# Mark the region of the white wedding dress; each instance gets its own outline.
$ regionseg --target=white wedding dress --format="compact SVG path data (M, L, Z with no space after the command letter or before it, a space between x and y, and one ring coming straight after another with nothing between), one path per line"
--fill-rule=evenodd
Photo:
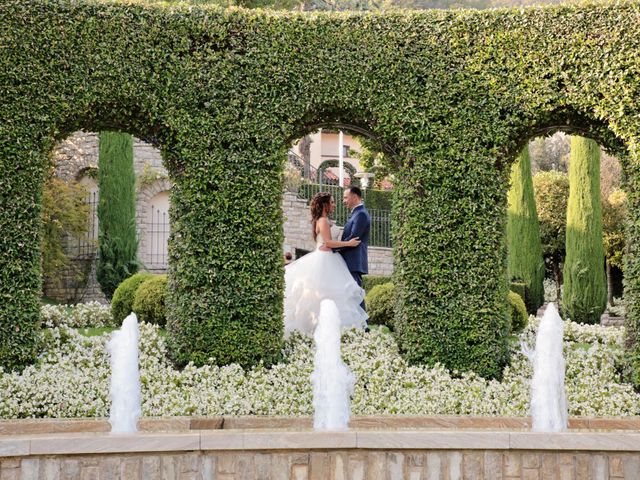
M355 327L365 329L368 314L360 307L365 295L364 290L358 286L350 273L342 255L329 251L323 251L318 248L325 242L319 233L316 240L316 249L312 252L291 263L285 267L285 280L284 317L285 336L294 330L310 334L314 331L320 311L320 302L325 299L330 299L334 301L338 308L342 328ZM331 234L334 239L339 235L339 228L331 226Z

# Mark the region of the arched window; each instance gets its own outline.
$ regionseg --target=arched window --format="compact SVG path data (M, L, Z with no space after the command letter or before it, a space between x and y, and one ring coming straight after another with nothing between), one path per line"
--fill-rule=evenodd
M155 195L148 203L149 207L146 213L145 224L146 222L145 235L145 251L140 254L148 270L166 270L168 261L167 254L167 246L170 229L169 218L169 191L164 191Z
M87 169L78 175L78 181L87 191L87 201L89 208L88 226L86 236L77 239L76 243L76 247L72 253L77 258L94 258L97 252L98 240L98 221L97 210L99 195L99 188L95 176L96 169Z

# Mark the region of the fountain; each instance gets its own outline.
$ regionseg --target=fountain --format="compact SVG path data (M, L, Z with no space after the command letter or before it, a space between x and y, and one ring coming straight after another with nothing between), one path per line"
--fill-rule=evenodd
M109 421L111 425L111 433L132 433L137 431L137 421L141 414L141 401L140 380L138 364L138 344L139 332L136 314L132 312L123 322L121 329L114 332L108 343L108 348L111 358L111 384L110 388L111 406Z
M566 427L566 403L564 399L564 362L562 358L562 323L553 304L549 307L540 325L535 353L530 357L535 365L532 402L533 432L527 418L454 416L394 415L350 416L349 394L353 385L353 376L340 358L340 320L335 302L324 300L322 304L315 339L317 349L313 377L315 417L232 416L140 418L138 433L110 436L107 419L17 419L0 421L0 470L9 472L11 478L33 478L40 470L48 478L68 478L72 468L78 478L94 478L103 471L112 476L120 472L132 479L160 478L165 474L178 478L250 478L259 477L289 480L300 478L461 478L463 474L471 478L587 478L589 471L597 478L636 478L640 468L640 422L637 417L619 418L572 418L566 433L549 433ZM137 360L137 322L132 314L109 343L113 366L111 423L113 432L135 432L140 400Z
M532 430L539 432L556 432L566 430L568 417L565 389L565 363L563 355L563 340L564 324L554 304L550 303L547 307L539 326L537 334L535 352L529 357L532 361L534 372L531 387L531 404Z
M319 318L314 334L316 349L314 365L314 371L311 377L313 385L313 403L315 411L314 420L314 429L319 430L347 430L350 414L349 398L353 388L355 380L353 375L341 359L340 347L341 337L341 323L338 309L334 301L325 299L321 302Z

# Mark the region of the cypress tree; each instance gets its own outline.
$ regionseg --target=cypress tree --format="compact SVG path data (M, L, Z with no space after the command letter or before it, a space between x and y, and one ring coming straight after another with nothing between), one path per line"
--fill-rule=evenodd
M137 272L138 268L137 254L138 244L136 230L135 175L133 163L133 141L131 135L117 132L101 132L99 139L99 166L98 171L99 199L97 212L99 224L99 256L97 266L97 278L103 292L110 300L117 286L125 279Z
M531 171L531 161L527 145L513 165L511 173L511 187L508 194L508 209L507 230L508 252L508 274L511 281L519 281L525 283L525 302L529 313L535 313L544 301L544 265L539 224L536 209Z
M573 135L571 142L571 149L569 171L570 192L567 208L566 255L564 269L563 310L571 320L586 323L599 323L601 315L606 307L607 288L604 263L602 216L600 185L600 149L595 141Z

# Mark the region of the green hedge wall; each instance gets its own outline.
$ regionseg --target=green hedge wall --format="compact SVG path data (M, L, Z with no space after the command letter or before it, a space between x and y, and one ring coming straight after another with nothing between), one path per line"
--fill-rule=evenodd
M20 366L34 356L38 316L39 272L37 235L44 159L56 142L77 130L127 132L160 146L174 187L172 195L168 309L169 348L175 361L253 364L261 360L268 364L277 356L281 346L283 271L281 258L283 165L290 142L320 126L351 125L370 133L395 156L394 233L398 317L394 321L402 350L410 363L441 362L448 367L497 378L507 362L506 198L509 166L529 138L556 129L576 129L618 154L630 147L627 168L639 161L637 147L640 131L638 22L640 6L634 2L505 10L311 14L232 10L203 6L56 0L5 0L0 7L0 90L4 94L0 107L0 353L2 365ZM631 321L637 322L638 288L630 287Z

